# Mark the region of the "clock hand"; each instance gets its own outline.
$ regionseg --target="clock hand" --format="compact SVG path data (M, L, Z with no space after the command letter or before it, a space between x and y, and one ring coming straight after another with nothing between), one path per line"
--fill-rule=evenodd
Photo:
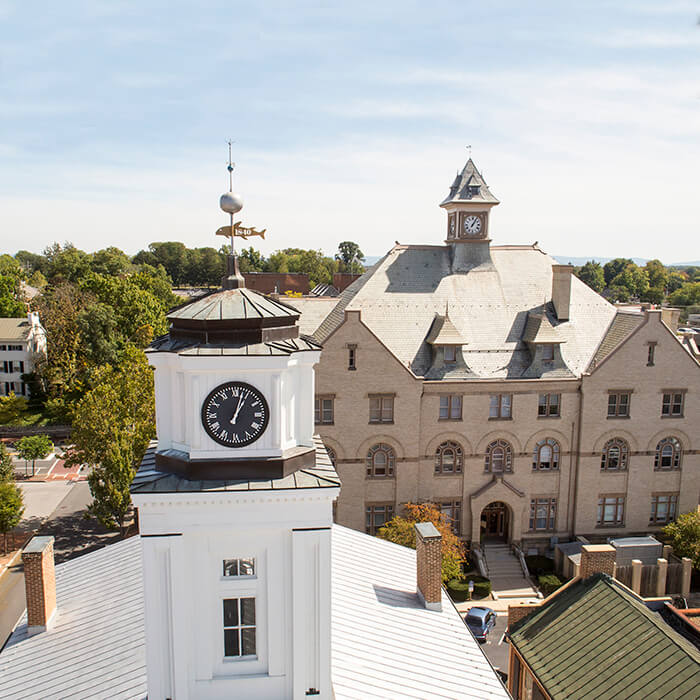
M231 424L235 424L236 422L237 417L241 409L243 400L243 396L241 396L238 403L237 408L230 422Z

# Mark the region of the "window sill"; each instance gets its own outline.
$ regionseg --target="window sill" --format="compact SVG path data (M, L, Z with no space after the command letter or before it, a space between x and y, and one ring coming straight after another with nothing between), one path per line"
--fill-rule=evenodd
M612 524L596 524L596 528L599 529L623 528L625 527L625 523L614 523Z
M600 469L601 474L602 473L612 473L614 474L627 473L627 469Z
M500 471L485 470L483 473L486 474L491 474L496 476L508 474L512 474L513 472L512 470Z
M395 476L371 476L367 475L365 478L366 480L379 481L391 481L395 479Z
M533 474L534 473L559 473L559 468L538 468L536 467L532 469Z
M460 422L463 420L462 417L458 417L460 418L438 418L439 423L440 422Z
M367 422L370 425L389 425L394 424L394 421L373 421L371 420Z
M538 530L534 529L529 529L526 534L532 534L534 535L552 533L556 532L556 528L549 528L547 529L542 529Z
M449 477L456 476L461 477L463 476L463 472L459 471L460 472L434 472L434 476L439 477Z
M671 468L654 468L653 472L665 473L669 473L678 472L682 471L680 467L675 467Z
M560 419L562 415L538 415L537 418L540 419Z
M334 425L334 421L329 421L331 422L315 422L314 425L317 426L323 426Z
M508 417L489 417L488 421L506 421L513 420L512 416Z
M683 414L673 414L671 415L661 415L660 418L663 419L681 419L685 417Z
M356 371L357 368L355 367L347 367L348 371Z
M629 419L632 417L629 415L624 415L620 416L616 415L608 415L607 418L608 420L623 419Z

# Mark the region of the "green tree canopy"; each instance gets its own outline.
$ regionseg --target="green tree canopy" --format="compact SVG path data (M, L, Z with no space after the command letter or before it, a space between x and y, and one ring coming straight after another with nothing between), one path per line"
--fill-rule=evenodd
M634 264L631 259L623 258L617 258L606 263L603 268L606 287L611 287L614 278L629 264Z
M692 560L694 568L700 570L700 513L693 511L679 516L676 521L670 523L663 528L663 533L668 539L677 557L687 557Z
M676 306L687 306L700 304L700 282L687 282L669 296L669 304Z
M22 396L18 396L13 392L7 395L0 396L0 424L7 425L16 424L21 422L22 417L26 414L28 406L28 400Z
M4 542L3 549L3 553L7 555L7 533L17 526L21 520L24 510L22 490L12 482L8 481L0 482L0 531L3 535Z
M129 488L137 467L155 433L155 417L153 377L143 352L133 346L127 346L116 365L107 365L97 370L92 389L84 395L77 407L71 436L74 443L68 454L67 463L96 465L87 478L95 501L90 507L90 512L107 527L118 527L123 535L130 506Z
M43 459L49 456L54 449L54 444L48 435L29 435L21 438L17 443L16 447L18 456L22 459L32 462L32 477L35 473L35 463L37 459Z
M55 282L62 280L76 282L88 272L90 265L90 256L69 242L62 244L55 243L47 247L44 251L44 255L47 261L47 268L44 273L50 281Z
M48 266L48 262L45 256L25 250L21 250L16 253L14 257L21 265L27 274L31 274L38 271L45 275L47 272Z
M660 260L656 259L647 261L644 268L647 274L649 286L652 288L664 290L667 287L669 279L669 272Z
M19 262L9 255L0 255L0 317L10 318L23 317L26 313L27 309L23 293L21 287L21 283L25 277L25 272Z
M605 279L602 266L598 262L592 261L588 261L582 266L576 269L575 272L576 276L596 292L601 293L605 287Z
M622 288L626 290L629 297L641 299L646 294L649 288L649 282L647 272L633 263L629 263L622 269L618 275L614 277L611 284L611 288Z
M14 481L14 467L11 456L9 451L4 443L0 443L0 482Z
M97 274L112 276L116 276L127 272L131 267L131 262L128 256L118 248L114 247L108 247L93 254L90 263L90 269Z
M465 559L466 555L463 543L454 533L449 518L441 512L438 506L432 503L414 504L409 502L405 506L405 516L396 516L378 531L378 537L411 548L416 548L415 524L421 522L432 522L441 534L442 538L442 578L444 582L459 576L461 572L461 562Z
M162 265L171 279L174 285L180 285L186 283L187 263L187 248L183 243L170 241L168 242L155 242L150 244L149 249L154 256L154 263L150 264Z
M357 243L350 241L344 241L338 244L338 252L335 257L341 264L341 271L348 273L362 273L364 270L362 263L365 257Z

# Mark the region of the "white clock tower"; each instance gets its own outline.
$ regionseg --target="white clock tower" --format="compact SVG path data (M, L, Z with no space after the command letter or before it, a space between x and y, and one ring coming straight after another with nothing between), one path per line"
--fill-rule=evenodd
M146 353L155 371L157 443L148 451L132 485L132 499L138 508L144 570L149 700L212 700L220 698L331 698L330 659L330 553L332 506L341 485L320 440L313 435L314 364L319 360L321 347L298 333L298 311L281 302L246 289L232 254L221 289L171 312L169 334L155 340ZM230 192L222 197L222 208L232 215L242 207L239 197Z

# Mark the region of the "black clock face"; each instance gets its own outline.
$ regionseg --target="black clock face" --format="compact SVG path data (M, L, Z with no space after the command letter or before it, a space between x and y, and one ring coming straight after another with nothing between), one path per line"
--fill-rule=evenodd
M230 447L241 447L254 443L264 432L269 422L269 407L262 393L251 385L241 382L229 382L216 387L207 397L202 406L201 417L204 428L211 438L220 444Z

